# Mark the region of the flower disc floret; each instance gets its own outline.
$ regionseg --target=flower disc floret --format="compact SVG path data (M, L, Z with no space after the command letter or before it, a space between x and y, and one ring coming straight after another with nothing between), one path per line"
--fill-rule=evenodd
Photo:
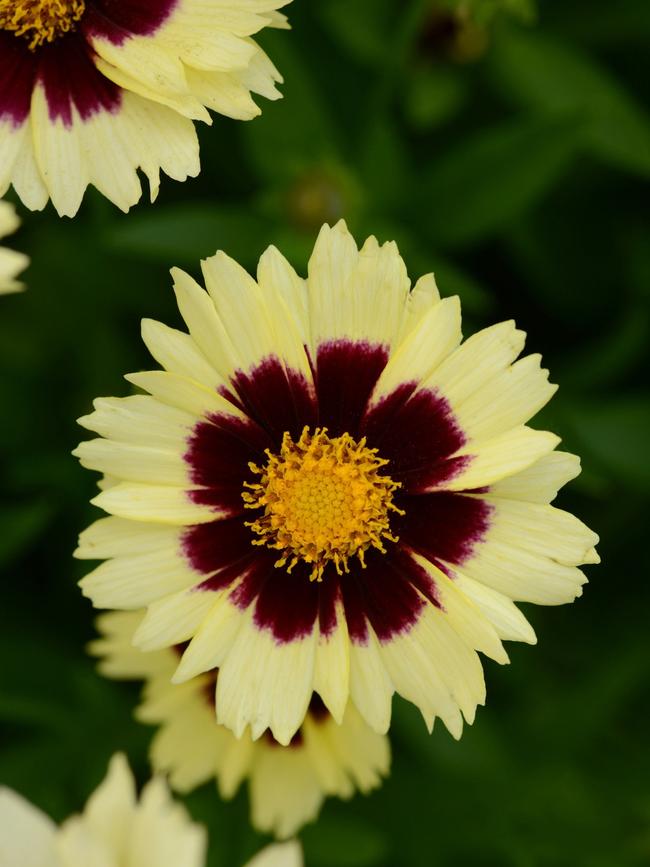
M367 446L365 436L358 443L348 433L330 439L325 428L317 428L314 433L306 426L297 442L285 431L280 453L276 455L267 450L268 464L263 468L251 462L250 469L262 478L258 483L246 483L243 496L247 509L264 508L263 516L247 524L260 537L253 542L283 551L275 567L287 566L289 572L301 559L312 566L310 578L321 582L326 565L331 561L339 575L349 572L349 559L356 556L365 568L364 552L372 546L385 554L384 541L397 542L398 538L390 532L390 512L404 512L393 504L393 492L401 485L379 472L388 462Z
M85 0L13 0L0 0L0 29L12 31L18 36L24 36L29 42L29 47L32 51L38 46L51 42L74 29L85 12Z

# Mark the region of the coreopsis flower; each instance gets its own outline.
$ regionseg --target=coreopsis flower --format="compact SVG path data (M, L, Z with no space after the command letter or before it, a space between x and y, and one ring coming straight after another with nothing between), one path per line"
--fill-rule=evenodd
M536 641L515 600L557 605L578 597L585 578L578 565L596 562L596 535L572 515L550 505L559 487L579 472L578 458L555 450L560 438L525 424L555 393L537 354L518 360L525 338L511 321L490 327L462 342L459 299L441 299L431 274L412 287L395 244L368 239L360 251L344 224L322 228L304 280L272 246L260 258L256 281L222 252L202 263L207 292L182 271L173 271L179 307L190 334L148 320L143 323L144 342L163 369L126 377L149 394L100 399L80 424L101 435L76 450L82 464L111 476L111 484L92 501L110 514L81 535L78 557L108 559L81 582L84 593L99 607L148 610L133 639L145 652L188 642L172 680L178 684L217 667L216 716L240 738L248 725L255 740L268 728L279 743L288 744L304 720L315 691L339 724L350 700L376 732L388 730L394 691L418 706L429 728L438 716L456 738L486 697L479 651L501 663L508 661L501 640Z
M250 93L273 99L280 97L275 85L281 78L269 59L251 37L266 26L285 26L285 18L276 11L289 0L142 0L136 3L123 0L0 0L0 196L12 184L27 207L41 210L50 198L60 215L75 215L89 183L125 211L142 196L138 168L148 177L152 201L158 193L160 171L179 181L199 173L199 149L193 121L212 122L208 109L236 119L249 119L260 113Z
M154 770L169 774L171 786L184 793L215 776L223 798L231 798L245 779L249 782L252 824L261 831L273 833L282 838L290 837L304 824L316 818L326 795L350 798L356 790L367 792L379 785L389 766L390 752L387 738L372 731L350 703L339 727L317 696L313 696L304 721L289 746L281 746L269 734L254 742L247 730L239 740L229 729L216 723L214 705L216 671L205 673L183 684L170 683L178 661L180 648L169 648L145 653L133 646L132 636L142 620L142 613L121 611L102 614L97 623L101 638L92 643L90 651L101 657L100 671L108 676L123 679L144 679L143 700L136 713L140 720L161 726L152 741L151 759Z
M145 785L138 801L134 780L125 757L118 753L111 760L106 778L90 797L82 814L71 817L58 828L46 815L9 789L0 788L0 863L5 867L89 867L93 865L123 865L133 867L201 867L205 864L206 836L203 827L193 823L184 807L172 800L167 786L162 778L154 778Z
M20 291L24 286L16 278L29 264L28 258L22 254L4 247L0 247L0 295ZM13 206L6 202L0 201L0 240L13 232L18 228L20 222Z

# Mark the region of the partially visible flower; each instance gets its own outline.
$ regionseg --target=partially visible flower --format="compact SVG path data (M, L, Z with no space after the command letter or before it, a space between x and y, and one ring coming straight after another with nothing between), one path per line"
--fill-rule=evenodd
M148 610L133 639L146 652L189 642L173 679L179 683L217 668L216 718L240 737L248 725L255 740L269 728L278 742L288 744L304 719L315 691L339 724L351 700L374 731L388 731L394 692L417 705L430 729L439 717L456 738L486 698L480 652L501 663L509 661L502 640L536 641L533 629L514 603L562 604L577 598L586 579L579 565L598 562L596 535L574 516L550 505L560 487L579 473L579 458L556 450L559 437L526 425L556 391L536 354L519 359L526 337L510 320L462 339L459 299L441 299L431 274L412 287L396 245L369 238L360 250L343 222L321 230L303 280L273 246L260 259L256 280L222 252L202 263L207 292L185 273L174 270L177 297L189 334L146 320L142 336L163 369L126 377L149 394L99 400L80 424L100 435L75 450L83 465L109 475L114 483L92 501L110 514L82 534L77 557L107 560L82 581L83 590L99 608Z
M303 867L302 849L297 841L290 841L285 843L269 845L254 857L245 867Z
M357 789L365 793L379 785L390 765L390 750L387 737L372 732L353 705L349 704L340 727L332 718L316 695L301 727L289 746L280 746L270 734L254 742L247 730L239 740L227 729L216 722L214 706L217 672L205 673L181 685L170 683L182 650L166 649L145 653L132 645L132 638L143 617L141 612L110 612L97 618L97 626L102 637L91 644L90 651L101 658L100 671L107 676L122 679L144 679L143 701L135 713L141 721L161 725L151 745L151 760L155 771L169 773L170 783L177 791L186 792L216 776L221 797L231 798L245 779L249 782L252 824L259 830L284 838L292 836L302 825L316 817L326 796L351 797Z
M476 61L485 54L489 43L489 32L484 21L478 20L467 5L461 4L451 7L447 5L432 4L430 12L424 22L418 41L418 48L421 55L428 58L449 60L453 62L464 63Z
M205 864L206 836L203 827L192 822L185 808L172 800L166 783L160 778L154 778L146 784L138 801L134 780L125 757L118 753L111 760L106 778L91 796L82 814L71 817L59 828L44 814L10 789L0 788L0 866L9 867L92 867L119 865L126 867L201 867Z
M0 867L204 867L206 860L207 835L203 826L192 822L185 808L172 800L167 784L160 778L154 778L146 784L138 801L136 794L134 780L125 757L117 753L111 760L106 778L90 797L82 814L71 817L59 827L45 814L11 789L0 787ZM296 840L268 846L254 857L245 867L303 867L302 850Z
M89 183L125 211L142 197L138 169L148 177L152 201L158 193L160 170L178 181L199 173L199 147L193 120L211 123L209 109L236 119L249 119L259 114L252 92L273 100L281 96L274 85L282 78L252 37L266 26L286 27L286 19L276 10L290 0L82 0L0 0L0 196L12 185L27 207L41 210L50 198L60 215L75 215Z
M29 260L25 255L0 246L0 294L6 294L21 291L24 287L22 283L16 280L17 275L28 266ZM0 200L0 239L12 233L18 228L20 221L12 205Z

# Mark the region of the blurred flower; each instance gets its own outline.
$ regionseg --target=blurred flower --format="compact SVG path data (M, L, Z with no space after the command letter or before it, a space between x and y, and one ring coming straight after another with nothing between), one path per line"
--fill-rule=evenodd
M489 41L489 33L485 26L476 20L470 7L463 2L454 6L444 5L434 5L426 19L418 43L419 54L424 57L447 60L458 63L468 63L480 59L486 52Z
M139 802L136 797L134 780L125 757L118 753L111 760L106 778L91 796L82 814L70 818L59 828L44 814L10 789L0 788L0 863L5 867L84 867L120 864L137 867L201 867L205 864L206 835L202 826L193 823L184 807L174 802L164 781L156 777L145 785Z
M12 790L0 786L0 866L5 867L111 867L205 867L207 836L202 826L192 822L184 806L173 801L168 788L162 778L154 778L144 786L139 802L136 797L134 780L125 757L117 753L111 760L106 778L88 800L83 814L71 817L59 827L46 815ZM286 843L267 846L248 863L247 867L303 867L302 850L295 840Z
M360 194L355 180L346 169L332 162L321 166L313 166L297 174L293 182L284 191L284 207L279 213L285 214L289 221L298 228L311 233L318 231L323 223L333 223L339 220L343 213L349 213L357 204L357 200Z
M297 841L290 841L279 844L272 844L268 846L255 856L247 865L247 867L303 867L302 849Z
M25 255L0 246L0 295L19 291L23 289L23 284L16 280L17 275L28 266L29 260ZM0 239L12 233L18 228L20 221L13 206L6 202L0 201Z
M229 729L217 724L215 717L215 687L218 672L208 672L178 686L170 682L178 662L180 649L166 649L144 653L132 645L133 634L142 620L142 612L111 612L99 617L97 625L102 637L91 644L90 651L101 658L100 671L108 676L123 679L146 679L142 703L136 712L142 722L161 724L151 746L151 760L155 771L169 773L171 785L181 792L187 792L216 776L221 797L233 797L244 779L249 779L252 824L258 829L285 838L291 836L303 825L316 817L327 794L349 799L357 789L367 792L378 786L389 768L390 752L387 738L371 731L352 705L347 706L342 725L338 726L315 695L301 727L288 746L282 747L268 734L254 743L247 731L238 741Z
M255 740L268 728L286 746L304 721L314 690L339 724L351 700L374 730L388 731L394 691L418 705L429 728L438 715L456 738L486 697L479 650L501 663L508 661L501 639L535 642L534 632L512 600L557 604L574 600L586 579L576 565L597 562L596 535L570 514L549 506L559 487L580 472L577 457L554 451L559 438L524 425L555 393L536 354L512 364L524 346L524 334L508 321L478 332L462 344L458 298L440 299L432 274L421 278L412 289L396 245L368 239L360 252L343 222L321 230L304 281L273 246L260 259L256 281L222 252L202 263L207 292L180 270L173 271L178 301L190 335L149 320L143 323L144 341L164 370L130 375L127 379L150 394L96 400L94 412L79 422L101 435L75 450L83 465L109 475L115 482L92 501L111 514L82 533L77 557L110 559L81 581L84 592L98 607L148 610L133 639L137 647L150 651L189 642L173 678L178 684L217 667L216 718L241 737L248 725Z
M266 55L250 37L266 26L286 26L286 18L275 11L289 0L166 0L136 4L113 0L0 0L0 196L12 184L27 207L41 210L50 198L60 215L75 215L89 183L125 211L141 198L140 168L149 179L152 201L158 193L160 169L178 181L199 173L198 143L193 120L211 121L208 108L236 119L249 119L260 113L250 92L274 99L280 96L274 84L282 79Z

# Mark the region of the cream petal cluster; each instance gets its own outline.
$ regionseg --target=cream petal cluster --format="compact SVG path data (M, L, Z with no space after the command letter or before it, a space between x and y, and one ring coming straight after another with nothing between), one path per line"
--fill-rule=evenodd
M23 254L0 246L0 294L6 294L20 291L24 288L23 284L16 279L21 272L29 265L29 259ZM13 206L9 202L0 201L0 240L12 233L18 228L20 221Z
M10 867L88 867L94 865L130 867L204 867L207 840L204 829L191 821L184 807L174 802L163 778L155 778L146 784L138 800L134 780L124 755L118 753L111 760L106 778L89 799L82 814L71 817L58 828L47 816L9 789L0 789L0 865Z
M100 658L99 670L108 677L144 680L143 699L135 714L141 721L159 726L151 745L151 762L155 771L167 774L172 788L185 793L215 777L222 798L233 797L244 780L248 780L252 824L259 830L287 839L317 816L326 796L349 798L357 791L366 793L377 787L390 768L390 749L387 737L376 733L369 728L353 705L348 706L341 725L337 724L319 701L313 701L301 727L289 746L283 747L270 736L253 741L248 730L238 740L229 729L216 723L214 706L215 688L218 672L205 673L183 684L172 684L171 679L179 659L179 651L171 648L145 653L133 646L132 639L143 617L142 612L108 612L96 620L100 637L89 646L90 652Z
M46 815L13 790L0 787L0 867L206 867L207 838L204 828L192 822L184 807L174 802L163 778L155 778L146 784L138 800L134 780L124 755L116 754L111 760L106 778L89 799L82 814L71 817L59 827ZM302 867L302 852L295 840L286 843L269 846L250 861L247 867Z
M558 450L559 437L527 424L555 392L537 353L520 358L526 336L511 322L498 323L463 340L459 299L441 297L431 274L411 284L396 245L369 238L359 250L343 222L321 230L304 279L273 246L262 255L255 279L221 251L201 264L206 290L185 273L173 270L177 300L188 332L145 320L142 337L161 368L126 377L143 393L99 399L81 424L98 435L75 450L83 465L110 477L111 483L92 501L109 514L81 534L77 557L106 560L82 580L83 592L100 608L147 611L132 640L144 652L181 647L173 682L180 685L217 668L216 720L240 737L248 730L255 741L269 729L276 741L287 746L303 724L315 692L336 722L342 724L350 701L376 733L388 731L395 692L418 706L429 729L438 717L456 738L486 698L480 653L500 663L508 662L503 640L535 642L535 633L515 603L562 604L579 597L586 579L579 566L598 562L596 535L574 516L550 504L561 487L580 472L578 457Z
M212 122L210 111L245 121L261 113L252 94L277 100L280 74L252 37L266 27L287 27L286 18L276 10L289 0L140 0L0 0L0 197L12 185L28 209L42 209L50 198L60 215L74 216L90 184L125 212L142 197L139 169L148 178L152 201L157 197L161 171L179 182L199 173L199 145L193 121Z

